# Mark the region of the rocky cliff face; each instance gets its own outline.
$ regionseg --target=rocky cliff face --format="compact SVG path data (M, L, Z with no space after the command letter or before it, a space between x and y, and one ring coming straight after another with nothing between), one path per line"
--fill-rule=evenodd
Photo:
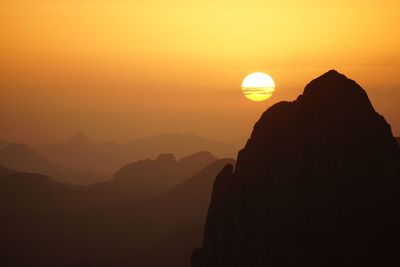
M385 119L374 110L365 91L355 82L332 70L312 81L307 85L302 95L292 102L281 102L269 108L255 125L251 136L246 145L239 153L235 170L230 166L225 167L216 178L206 224L203 246L192 253L192 266L379 266L397 259L400 222L400 183L400 150Z

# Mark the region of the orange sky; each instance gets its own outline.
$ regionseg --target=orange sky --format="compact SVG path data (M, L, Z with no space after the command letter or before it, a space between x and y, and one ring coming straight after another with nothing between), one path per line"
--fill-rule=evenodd
M73 0L43 1L1 0L0 5L0 112L1 138L13 141L33 143L49 142L65 139L80 129L96 140L129 140L136 137L166 132L190 132L209 137L230 141L246 136L263 111L277 101L292 100L300 94L307 82L326 71L333 68L354 79L366 89L376 109L386 117L396 135L400 135L400 1L332 1L326 4L319 1L213 1L209 0L197 1L172 0L168 1L83 1ZM275 79L277 90L270 100L259 103L249 101L241 94L240 85L245 75L255 71L267 72Z

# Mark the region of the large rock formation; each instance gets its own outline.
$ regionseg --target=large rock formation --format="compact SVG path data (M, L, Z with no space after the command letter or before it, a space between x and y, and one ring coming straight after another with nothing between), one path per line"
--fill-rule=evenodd
M268 109L255 125L251 136L246 145L239 153L235 170L230 166L225 167L215 180L211 203L209 208L202 248L194 250L192 257L192 266L390 266L398 266L400 261L398 257L400 220L400 170L400 152L389 125L373 108L366 93L358 84L335 71L331 70L308 84L302 95L292 102L280 102Z

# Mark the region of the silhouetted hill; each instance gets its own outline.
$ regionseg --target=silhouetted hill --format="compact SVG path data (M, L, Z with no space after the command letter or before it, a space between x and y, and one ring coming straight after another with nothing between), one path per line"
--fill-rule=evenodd
M31 173L12 172L6 169L0 169L0 176L3 173L10 173L5 181L10 181L3 184L3 189L11 193L10 197L22 188L24 194L37 196L39 201L44 198L51 204L57 202L65 208L72 209L79 209L98 206L107 206L121 202L140 202L160 194L177 185L195 174L216 160L212 155L207 152L201 152L186 157L177 162L172 154L161 155L155 160L146 160L131 164L134 166L137 164L141 167L128 170L128 175L102 182L95 183L85 186L72 186L68 184L58 183L54 180L44 175ZM29 205L35 202L33 198L25 204ZM40 192L40 197L34 192ZM30 187L33 192L28 193Z
M77 183L88 183L105 179L105 177L88 171L79 170L71 167L67 167L59 165L41 156L28 146L24 144L8 144L1 149L0 150L0 164L6 167L17 171L39 173L53 177L62 182Z
M375 112L365 91L355 82L332 70L312 81L307 85L302 95L292 102L281 102L272 106L261 116L244 148L239 153L236 168L225 167L216 178L207 220L202 248L193 252L193 266L389 266L400 265L398 256L400 193L400 151L389 126L381 115Z
M112 174L121 167L135 161L147 158L153 158L163 153L172 153L178 158L201 151L208 151L219 158L224 157L232 157L237 153L237 149L233 145L201 137L191 134L162 134L143 138L122 144L112 142L97 144L92 143L82 133L78 133L68 142L64 144L48 145L39 148L38 152L45 157L53 160L63 165L72 166L83 169L102 171Z
M396 140L400 146L400 137L396 137Z
M0 230L0 262L1 266L135 266L140 261L145 266L152 266L152 255L159 255L169 262L175 262L181 253L188 263L189 250L201 242L201 228L193 232L185 230L204 223L214 177L226 164L234 164L233 160L221 159L208 165L195 175L169 191L139 204L130 202L87 208L87 199L80 199L77 193L87 192L94 186L75 186L59 183L45 176L17 172L0 176L0 209L3 215ZM175 253L169 257L162 252L167 247ZM192 244L189 248L185 244Z
M223 167L229 164L233 165L236 162L232 159L221 159L212 163L205 167L192 177L184 181L180 184L168 191L143 203L140 204L140 209L146 214L141 217L153 218L157 218L153 221L155 229L159 221L163 221L163 227L170 227L178 231L180 225L197 225L202 223L207 211L210 196L213 182L215 177Z
M176 185L183 181L184 179L193 175L201 169L217 159L210 153L205 151L203 152L199 152L176 161L174 154L162 154L157 157L157 159L153 160L148 159L139 161L125 166L115 173L114 179L119 181L148 183L150 185L167 186Z
M208 152L199 152L176 161L174 154L161 154L154 160L149 159L137 161L126 166L117 171L112 180L96 183L88 187L83 187L78 190L77 198L85 199L85 203L90 206L99 205L108 205L120 202L140 202L164 192L179 184L184 180L194 175L211 163L218 160Z
M79 148L81 147L88 146L92 145L91 141L89 139L82 131L78 131L75 135L73 135L67 143L67 145L74 147L74 146Z
M85 211L85 218L89 221L82 223L81 221L76 227L86 227L79 232L84 232L91 236L97 236L100 231L102 234L120 242L123 240L124 244L130 244L127 250L117 250L110 244L106 244L102 241L97 240L97 242L102 242L101 246L107 246L109 253L113 253L119 264L123 266L127 266L136 265L139 260L142 266L152 266L153 253L164 253L158 249L172 233L184 228L201 225L204 223L214 178L221 169L226 165L236 163L231 159L220 159L207 166L198 173L172 189L160 195L141 203L125 203L97 209L93 209ZM188 248L184 247L182 243L174 243L177 247L177 251L181 250L183 258L190 255L186 254ZM201 240L190 240L189 238L178 241L183 242L199 243ZM101 225L93 225L88 222L102 221ZM90 260L95 260L99 255L93 254ZM194 237L199 236L198 233L192 233ZM173 261L173 258L164 259ZM189 258L186 258L186 262L189 262ZM114 262L108 266L113 266ZM121 221L121 217L125 218Z
M7 210L9 214L22 213L28 213L49 210L54 210L58 208L65 208L65 190L64 185L44 175L31 173L29 173L8 171L0 174L0 210L4 211Z

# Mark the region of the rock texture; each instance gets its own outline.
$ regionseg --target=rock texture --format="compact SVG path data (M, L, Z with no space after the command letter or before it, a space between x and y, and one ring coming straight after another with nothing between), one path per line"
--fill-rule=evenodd
M280 102L269 108L255 125L251 136L246 145L239 153L235 170L229 165L215 179L202 248L196 249L192 255L192 266L389 266L398 265L400 260L397 256L399 247L400 205L400 153L398 145L391 132L390 125L374 109L365 91L354 81L335 71L331 70L309 83L302 94L294 102Z

